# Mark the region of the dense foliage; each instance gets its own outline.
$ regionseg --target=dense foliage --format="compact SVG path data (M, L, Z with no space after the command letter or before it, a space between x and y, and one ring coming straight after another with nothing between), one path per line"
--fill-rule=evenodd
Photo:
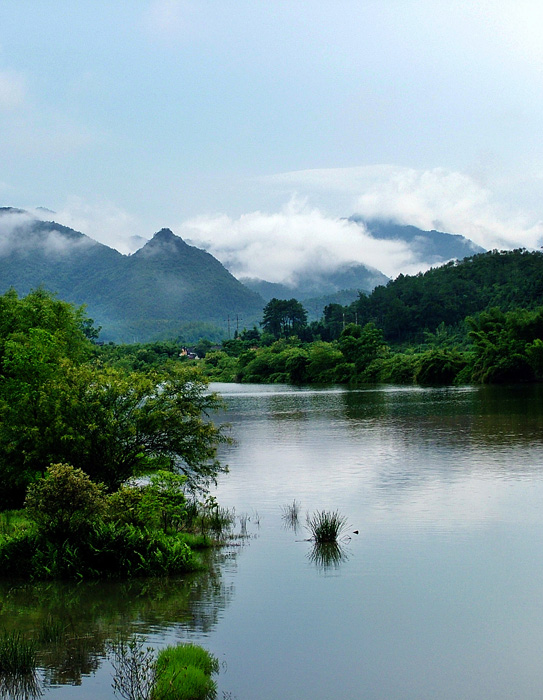
M377 287L369 296L361 295L359 299L341 312L346 314L348 321L356 321L362 325L371 321L381 328L387 340L396 342L421 341L425 330L433 331L443 322L448 326L461 325L466 317L496 306L506 312L520 308L534 309L543 303L543 253L517 250L479 254L460 261L455 261L414 276L401 275L385 286ZM337 308L336 318L329 321L337 325Z
M83 312L39 289L20 299L13 290L0 298L0 476L3 486L0 497L0 506L14 506L22 503L27 487L43 474L50 463L68 463L83 470L93 481L104 483L109 490L115 490L129 477L159 468L180 471L186 475L189 488L205 487L223 468L215 458L217 443L227 438L206 416L219 405L216 397L206 391L206 383L196 369L180 364L173 367L138 372L104 366L92 360L92 345L85 333L85 317Z

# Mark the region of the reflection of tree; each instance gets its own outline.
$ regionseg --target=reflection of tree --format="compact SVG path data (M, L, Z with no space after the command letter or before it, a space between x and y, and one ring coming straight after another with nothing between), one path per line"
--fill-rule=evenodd
M221 549L204 553L206 570L198 573L176 578L135 580L120 582L95 582L74 584L63 582L42 582L34 584L19 584L0 582L0 628L17 631L36 640L38 647L38 664L44 668L45 684L80 684L82 676L93 673L106 657L109 642L121 636L127 638L136 633L144 635L168 628L183 628L206 633L215 625L219 614L229 602L233 594L233 586L224 584L220 571L220 564L227 558L236 556L231 550Z
M312 547L308 555L308 559L323 571L327 571L333 568L337 569L343 562L348 560L348 556L344 546L340 543L336 542L320 543L315 542Z

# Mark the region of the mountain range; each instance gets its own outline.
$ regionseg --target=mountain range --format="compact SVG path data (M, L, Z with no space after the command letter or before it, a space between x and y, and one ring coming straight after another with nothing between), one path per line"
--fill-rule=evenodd
M219 261L205 251L188 245L168 229L163 229L133 255L124 255L76 231L52 222L39 221L20 210L0 209L0 277L2 292L12 286L21 294L40 286L57 293L61 298L76 304L86 304L88 313L102 329L101 339L122 342L142 341L163 337L183 337L192 333L218 339L227 326L229 317L234 322L236 315L255 323L260 317L264 301L229 273Z
M132 255L124 255L84 234L51 221L45 221L23 210L5 207L0 209L0 294L13 286L21 295L40 285L74 304L85 304L89 315L102 329L101 340L120 342L147 341L162 338L180 338L185 342L193 342L202 336L214 341L232 332L234 328L252 327L261 320L263 306L271 298L296 298L304 302L311 318L318 318L326 304L333 302L345 304L357 298L359 291L369 293L376 286L386 284L389 279L379 271L356 262L344 264L329 272L299 275L290 286L252 279L238 280L214 257L202 249L189 245L169 229L162 229ZM461 236L400 226L389 222L363 222L360 218L350 217L354 221L365 226L375 238L401 238L416 247L422 259L441 262L454 257L461 258L482 250ZM40 215L53 214L48 210L41 210Z

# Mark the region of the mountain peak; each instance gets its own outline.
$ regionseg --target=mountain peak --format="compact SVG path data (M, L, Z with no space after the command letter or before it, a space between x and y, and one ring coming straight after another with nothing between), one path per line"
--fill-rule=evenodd
M173 232L168 228L162 228L161 230L154 234L153 239L165 240L169 240L173 238L177 238Z

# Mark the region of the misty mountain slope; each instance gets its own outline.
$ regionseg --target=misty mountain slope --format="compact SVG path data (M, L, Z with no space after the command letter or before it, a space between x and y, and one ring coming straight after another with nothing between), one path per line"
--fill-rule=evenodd
M170 318L181 317L192 320L214 320L222 323L228 315L239 313L260 314L263 304L262 298L245 287L214 257L201 249L191 246L167 229L162 229L142 248L127 259L127 278L129 282L119 301L126 314L132 317L151 315L158 318Z
M401 225L384 219L367 219L354 213L348 220L363 226L373 238L384 240L399 240L407 243L418 261L432 265L446 262L453 259L459 260L472 255L485 252L483 248L461 235L446 233L434 230L426 231L410 225Z
M259 320L264 302L258 295L244 287L211 255L186 243L166 228L132 256L126 256L76 231L52 222L39 221L24 211L5 208L0 210L0 293L12 287L23 295L40 285L74 304L86 304L88 313L103 330L102 339L121 341L146 340L162 337L177 337L187 325L210 324L226 329L228 317L241 317L251 325Z
M21 294L26 294L33 288L40 286L57 293L62 298L78 304L89 303L90 297L98 305L106 296L104 283L114 277L123 257L120 253L97 242L86 235L52 222L45 222L29 217L23 210L0 209L0 283L3 291L12 286Z
M253 278L240 278L244 284L268 301L272 298L295 298L301 301L318 298L326 299L328 296L333 297L339 292L349 291L353 299L357 297L359 291L371 292L374 287L387 283L389 278L377 270L358 263L344 264L338 266L334 271L324 271L306 272L296 275L292 285L273 283Z

